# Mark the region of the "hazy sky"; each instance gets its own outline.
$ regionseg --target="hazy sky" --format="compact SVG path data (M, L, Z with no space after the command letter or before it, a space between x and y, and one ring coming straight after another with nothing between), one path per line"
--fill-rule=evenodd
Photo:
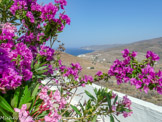
M63 33L59 34L59 39L65 43L65 47L78 47L90 45L107 44L118 44L129 43L146 39L149 39L158 37L162 37L162 0L67 0L68 4L65 8L67 14L71 19L71 25L69 26L67 25L64 30ZM55 1L53 0L38 0L39 2L42 1L46 3Z

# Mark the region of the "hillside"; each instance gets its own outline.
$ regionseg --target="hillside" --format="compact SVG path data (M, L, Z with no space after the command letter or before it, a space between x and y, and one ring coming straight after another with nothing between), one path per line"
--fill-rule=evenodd
M140 60L144 59L147 51L148 50L154 51L156 53L161 57L160 61L157 63L162 64L162 37L161 37L159 38L158 38L147 40L140 41L128 44L126 44L121 46L105 49L107 50L94 51L96 52L89 53L85 55L80 55L79 57L93 61L99 62L104 64L104 65L108 64L113 63L114 60L118 58L118 59L122 59L122 56L121 51L127 48L128 49L131 51L137 51L138 53L137 59Z
M105 50L111 48L122 46L122 44L107 44L105 45L95 45L89 46L81 47L81 49L90 50L95 50L96 51L101 50Z
M80 57L73 56L69 54L62 52L60 56L61 56L61 60L63 61L62 63L67 66L68 66L72 63L78 63L76 62L80 63L80 64L82 67L83 68L82 71L81 75L86 75L84 74L89 75L90 75L94 76L97 72L97 71L101 70L100 71L106 72L108 71L108 67L103 66L101 63L98 63L94 64L90 61L85 59L78 58ZM87 68L91 67L94 69L89 69Z
M148 49L149 50L156 52L158 54L159 54L160 57L162 57L162 37L158 38L157 38L146 40L144 40L140 41L125 45L115 48L111 48L105 51L115 50L118 49L122 50L126 48L127 48L132 51L136 51L144 53L146 53Z

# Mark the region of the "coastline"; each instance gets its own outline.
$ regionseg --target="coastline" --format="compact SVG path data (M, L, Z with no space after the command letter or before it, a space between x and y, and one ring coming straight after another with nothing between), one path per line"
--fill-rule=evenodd
M96 50L88 50L80 48L66 48L65 53L67 53L74 56L84 55L85 54L94 52Z

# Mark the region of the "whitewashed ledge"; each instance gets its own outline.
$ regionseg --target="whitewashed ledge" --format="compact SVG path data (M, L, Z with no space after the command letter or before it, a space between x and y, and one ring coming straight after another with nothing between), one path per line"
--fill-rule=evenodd
M158 106L152 103L147 102L130 96L127 97L132 101L132 106L133 114L129 117L125 118L121 115L117 117L121 122L162 122L162 106ZM73 106L74 105L78 104L79 99L80 101L81 96L83 96L81 102L85 102L84 101L89 99L90 98L83 92L86 90L90 92L90 93L94 95L94 93L93 89L95 88L99 89L102 87L95 84L91 84L93 85L88 85L84 87L79 87L77 91L77 94L82 93L84 93L79 96L75 96L72 101ZM109 117L102 119L99 117L98 116L99 122L110 122ZM119 98L121 98L126 95L115 91L113 92L117 94L118 94ZM51 89L52 90L56 89L57 88L53 86ZM46 80L44 80L43 83L46 83Z

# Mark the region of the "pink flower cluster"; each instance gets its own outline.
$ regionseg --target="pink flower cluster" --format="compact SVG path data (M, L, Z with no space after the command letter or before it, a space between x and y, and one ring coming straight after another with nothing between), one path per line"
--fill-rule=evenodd
M130 107L132 103L130 99L127 98L127 96L123 96L123 97L122 101L116 102L116 103L112 105L111 110L116 113L116 115L122 114L125 118L129 116L132 116L130 115L134 112L131 111L131 107ZM131 112L126 112L125 110L119 111L120 109L118 111L118 107L119 108L122 107L124 109L126 109L130 111ZM110 98L114 100L117 95L118 94L116 94L112 92L112 98Z
M14 3L10 8L11 13L12 13L14 16L17 10L21 10L22 9L27 10L27 1L29 0L13 0L14 2Z
M38 48L36 47L39 47L39 44L38 44L34 42L36 42L36 38L35 40L36 36L33 34L35 33L29 32L25 33L27 34L21 36L21 37L17 39L18 42L22 42L28 45L29 45L29 49L30 49L33 55L33 59L34 58L36 57L38 52ZM35 43L36 44L32 45L32 43ZM36 35L39 37L40 37L40 35Z
M2 90L9 89L7 90L13 89L19 86L20 85L22 80L26 81L32 78L31 65L32 59L33 59L31 51L28 48L24 43L18 43L15 45L14 46L13 42L9 42L11 43L2 43L0 46L0 50L1 56L0 54L1 59L0 74L0 86Z
M20 42L29 43L30 44L34 39L35 37L33 33L31 31L29 34L27 33L19 38L16 40Z
M159 71L157 74L154 70L154 68L149 65L145 66L147 67L141 69L141 74L138 75L139 79L140 80L135 79L131 79L131 84L136 86L137 89L142 88L142 86L145 92L146 93L147 93L151 86L151 85L155 86L153 88L155 91L156 89L158 93L161 94L162 94L162 73L159 69Z
M155 72L153 67L151 66L150 65L150 60L153 61L157 61L160 59L158 55L151 51L147 51L146 58L149 59L147 64L145 65L141 65L134 63L130 63L137 54L138 53L134 52L130 53L128 49L124 49L126 50L122 51L124 59L123 61L120 61L117 59L112 66L111 66L109 71L108 72L109 75L111 76L115 76L117 80L118 85L119 84L124 82L125 83L129 82L132 84L130 85L135 85L137 89L139 89L143 88L146 93L147 93L149 89L151 89L158 90L156 91L160 94L162 94L162 71L161 73L160 69L158 73ZM138 73L136 67L140 67L142 68L138 69ZM135 72L134 71L136 72L135 76L131 75Z
M63 65L62 64L60 59L59 62L59 69L61 73L62 73L64 77L69 77L67 78L73 79L77 81L78 81L79 84L84 87L86 84L94 82L93 81L93 77L91 76L85 75L85 76L81 78L79 76L80 71L81 73L82 68L79 63L71 63L71 67L67 67Z
M31 4L35 5L37 1L38 0L13 0L14 2L12 6L11 5L10 10L11 12L14 16L17 10L23 10L21 9L27 10L28 9L28 5L32 5Z
M19 69L23 76L23 79L26 81L32 78L31 65L33 57L32 54L31 50L23 43L21 42L22 43L17 43L14 47L16 48L11 52L12 54L12 59L15 59L16 60L19 56L20 58L19 64L16 65L19 65Z
M128 74L129 75L131 75L133 70L130 65L128 65L130 61L130 60L131 59L126 57L124 61L119 61L118 59L114 61L113 65L111 66L109 71L108 72L109 75L111 76L115 76L117 80L117 84L119 84L123 83L123 80L126 84L129 80Z
M83 87L89 82L93 82L93 78L94 77L85 75L80 81Z
M43 6L41 11L42 13L41 12L41 17L42 21L47 20L45 19L49 20L49 21L54 19L56 14L58 10L58 8L54 5L51 3L48 4L44 6Z
M60 72L62 72L64 77L71 77L69 76L74 77L74 78L76 81L79 77L79 73L82 69L82 68L79 63L74 64L73 62L71 65L71 67L67 67L63 65L60 63L62 62L58 63L62 65L59 66Z
M58 110L60 110L64 108L67 102L66 102L64 98L62 98L59 91L57 89L53 94L52 90L49 96L48 91L48 87L43 87L42 89L41 87L41 92L38 94L40 98L41 99L45 102L40 106L39 111L45 111L49 110L49 114L44 117L46 118L44 118L46 122L59 122L57 121L61 119L61 117L58 113ZM54 105L58 105L58 109L56 106Z
M59 26L58 30L61 31L64 29L64 24L61 20L65 21L66 24L70 25L71 20L70 19L67 15L61 14L60 13L60 17L59 15L60 19L54 19L54 23L55 22L59 24Z
M49 70L43 74L45 75L52 75L54 70L53 69L52 65L48 64L43 65L45 66L49 66L44 70Z
M31 3L31 11L35 11L40 12L42 10L42 6L35 2Z
M71 21L69 17L69 16L62 14L60 14L60 18L63 20L65 20L65 21L69 26Z
M130 107L132 103L131 102L127 97L128 96L123 96L122 104L126 107L124 108L126 108L130 110L131 110L131 107ZM123 115L125 118L129 116L134 112L130 111L132 112L125 112L124 110Z
M14 0L14 2L10 9L11 13L14 15L18 14L22 20L23 25L28 29L29 27L27 22L29 21L30 22L38 25L37 28L40 31L36 31L36 33L34 34L38 35L34 37L34 40L40 41L39 37L42 36L42 30L40 30L41 24L46 24L46 26L48 22L49 26L51 23L56 23L58 25L57 28L58 31L62 31L64 29L65 23L70 24L70 19L67 15L61 14L60 15L58 19L55 17L57 17L56 14L57 13L59 9L59 5L61 5L62 10L67 3L66 0L55 0L56 5L51 3L44 5L45 6L39 5L36 1L38 0ZM23 18L22 19L21 14L25 13L27 17L28 18ZM21 37L27 37L30 35L26 34L27 35L23 36ZM27 39L25 38L25 41L26 39L29 43L29 41L28 37ZM37 20L36 22L34 21L39 19L40 21L38 22ZM31 31L32 32L27 32L29 33L33 32ZM48 39L48 38L49 37L45 38ZM22 16L24 16L23 14ZM23 11L25 12L22 12Z
M30 116L29 115L29 111L26 111L27 107L26 103L25 105L24 103L21 108L22 109L14 108L15 112L18 112L19 114L19 118L20 122L34 122L33 118Z
M35 19L34 21L34 17L32 13L33 12L28 11L26 15L30 20L31 23L34 23Z
M158 55L151 51L147 51L146 58L148 58L146 59L151 58L152 61L159 61L160 57Z
M49 61L53 60L53 58L55 50L47 46L43 45L41 45L40 48L39 54L42 56L46 57L46 60Z
M15 32L17 32L17 30L15 26L9 23L4 23L6 24L1 24L0 26L2 27L1 30L2 31L0 35L0 40L4 40L2 41L8 40L12 40L15 35Z
M21 84L22 76L20 76L15 67L13 62L11 62L11 58L10 60L8 52L4 49L0 47L0 92L1 90L4 94L6 92L6 88L8 90L15 88Z
M100 71L99 71L95 74L100 77L100 76L104 74Z
M37 38L38 41L40 41L40 37L45 35L43 34L45 33L38 33Z
M31 65L31 63L33 58L32 53L28 47L23 43L22 42L20 43L15 44L13 37L15 37L16 27L10 24L11 23L7 23L2 25L2 32L0 36L0 39L8 41L5 43L1 43L0 48L1 55L0 77L0 89L3 91L7 90L14 89L20 85L22 80L26 81L32 78Z
M57 3L61 5L61 9L64 9L64 5L65 7L67 5L67 1L65 0L55 0L55 3Z
M125 58L136 57L137 56L137 52L133 51L130 55L130 53L128 49L124 49L122 52L123 54L124 59Z

